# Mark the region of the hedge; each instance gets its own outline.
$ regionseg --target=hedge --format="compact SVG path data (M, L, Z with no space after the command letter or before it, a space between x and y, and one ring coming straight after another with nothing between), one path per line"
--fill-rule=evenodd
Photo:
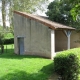
M4 44L14 44L14 38L9 38L11 39L6 39L4 40Z
M60 75L62 79L60 80L78 80L79 70L80 66L79 65L79 59L77 55L78 54L72 53L66 53L65 52L58 54L54 59L54 69L56 73Z

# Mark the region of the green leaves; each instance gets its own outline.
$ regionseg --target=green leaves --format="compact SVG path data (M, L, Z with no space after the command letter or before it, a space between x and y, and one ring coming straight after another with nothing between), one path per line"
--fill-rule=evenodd
M68 25L72 22L72 17L70 13L70 11L72 7L72 6L68 4L68 1L66 1L60 0L62 1L58 1L54 0L56 1L51 2L48 7L49 10L48 10L46 14L47 14L47 17L48 15L50 20L58 22L63 24Z
M68 52L64 51L66 52L60 53L54 58L54 68L56 73L60 75L61 75L62 79L63 80L78 80L79 72L80 65L79 64L79 57L78 59L79 54L77 57L77 54Z
M42 10L43 9L42 4L44 4L48 2L48 0L0 0L1 3L3 3L1 6L2 10L1 8L2 12L3 26L5 29L6 27L6 16L8 21L10 24L10 28L12 26L13 28L13 12L14 10L21 11L25 12L30 13L36 12L38 10Z
M48 11L46 13L49 19L56 22L66 25L74 27L79 30L80 30L79 25L80 25L79 22L80 8L80 1L78 0L77 1L73 0L54 0L54 1L50 3L48 7Z

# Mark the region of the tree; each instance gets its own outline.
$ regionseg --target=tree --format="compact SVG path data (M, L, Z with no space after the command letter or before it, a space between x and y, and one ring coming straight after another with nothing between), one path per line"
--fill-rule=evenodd
M6 13L5 6L6 8L5 4L6 6L5 0L2 0L2 17L3 27L6 28Z
M80 16L80 0L73 0L72 3L73 5L74 3L74 6L71 11L71 15L72 15L74 20L76 20L76 18L80 17L79 14Z
M6 16L10 17L9 18L10 27L11 26L13 26L13 12L14 10L27 12L28 13L32 13L36 11L38 9L44 9L42 8L41 7L41 3L47 2L49 0L35 0L37 1L33 0L0 0L2 4L2 13L3 25L5 28L6 24Z
M0 41L1 53L5 52L4 51L4 43L6 31L6 29L4 29L4 28L0 26Z
M64 24L70 26L75 27L76 23L78 27L79 26L78 22L76 19L75 21L71 12L73 8L74 8L76 4L72 4L74 3L74 0L73 1L71 0L55 0L49 4L47 13L46 13L49 19L56 22Z
M48 11L46 14L47 14L47 17L48 15L50 20L58 22L66 25L70 25L70 24L73 20L72 19L72 15L70 13L71 8L72 10L72 6L67 3L69 2L65 3L67 2L63 3L65 2L58 0L54 0L56 1L51 2L48 7L49 10Z

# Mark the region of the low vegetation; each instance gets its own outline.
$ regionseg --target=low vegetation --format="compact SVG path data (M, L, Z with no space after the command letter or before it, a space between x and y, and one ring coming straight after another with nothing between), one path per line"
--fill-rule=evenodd
M7 31L5 30L7 29L0 28L0 43L1 53L4 53L4 45L13 44L14 44L14 38L13 34Z
M3 44L5 45L10 44L14 44L14 35L11 33L7 33L5 34L4 35L4 43Z
M79 76L80 72L80 56L79 52L80 54L80 49L78 48L74 49L73 49L65 51L58 53L56 57L54 59L54 69L56 73L60 75L62 79L60 80L80 80Z

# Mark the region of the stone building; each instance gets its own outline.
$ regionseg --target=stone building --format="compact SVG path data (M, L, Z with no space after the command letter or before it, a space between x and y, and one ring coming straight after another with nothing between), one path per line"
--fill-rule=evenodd
M67 26L54 22L51 21L47 19L40 16L35 16L37 15L30 14L23 12L18 11L14 11L14 44L15 48L14 46L15 49L14 50L16 54L25 55L34 55L46 57L51 58L57 53L54 52L59 51L60 51L72 48L79 47L80 45L79 43L76 43L76 42L79 38L79 33L76 32L74 28Z

